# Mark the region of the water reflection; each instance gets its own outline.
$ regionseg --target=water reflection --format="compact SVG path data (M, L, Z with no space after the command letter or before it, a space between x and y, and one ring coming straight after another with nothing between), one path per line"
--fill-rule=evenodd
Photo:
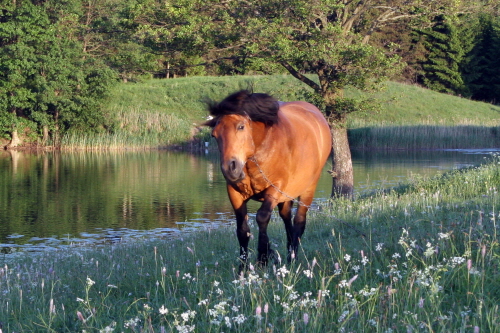
M141 237L151 235L169 235L202 227L213 228L232 220L232 213L225 189L225 182L219 170L217 156L200 156L162 151L120 152L35 152L1 151L0 156L0 248L27 247L34 250L35 246L50 247L59 247L74 243L112 242L123 237ZM392 186L404 181L413 174L430 175L461 166L478 163L484 155L465 154L457 151L442 151L438 152L353 152L356 188L357 192L383 187ZM328 198L331 191L331 178L324 172L316 193L318 200ZM248 208L252 213L259 205L255 203Z

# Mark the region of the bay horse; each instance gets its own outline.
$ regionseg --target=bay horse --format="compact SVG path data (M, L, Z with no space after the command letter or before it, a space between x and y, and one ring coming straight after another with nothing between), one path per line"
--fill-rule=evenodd
M256 215L256 221L259 229L258 244L258 263L265 265L273 251L270 249L267 228L273 209L277 206L286 229L288 254L288 260L296 256L300 239L306 227L306 214L311 204L321 172L331 151L332 141L329 126L322 114L315 106L306 102L298 101L285 103L279 102L270 95L243 90L232 94L220 102L210 102L208 108L212 118L204 124L212 128L212 136L216 139L220 153L221 169L226 181L228 196L236 216L236 229L240 247L240 257L243 266L247 263L250 232L248 224L247 203L250 199L263 202ZM294 200L299 203L292 225L292 208Z

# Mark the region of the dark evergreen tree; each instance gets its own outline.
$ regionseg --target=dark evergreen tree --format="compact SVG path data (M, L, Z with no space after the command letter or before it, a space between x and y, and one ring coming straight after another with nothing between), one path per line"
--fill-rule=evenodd
M463 70L464 78L468 94L473 99L487 102L500 103L500 19L485 15L480 18L478 26L479 30L474 47L467 57L467 62Z
M466 29L461 29L456 20L443 16L436 17L436 24L430 29L420 31L425 37L424 45L429 52L427 59L422 64L422 76L420 80L425 86L433 90L445 93L458 94L462 94L465 89L464 81L461 72L461 66L467 53L471 47L471 37Z

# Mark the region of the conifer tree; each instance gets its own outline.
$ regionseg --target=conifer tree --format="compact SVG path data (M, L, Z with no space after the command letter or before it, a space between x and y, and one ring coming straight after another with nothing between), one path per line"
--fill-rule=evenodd
M470 39L465 29L461 29L457 23L456 19L443 16L436 17L436 24L430 29L420 31L426 38L424 44L429 52L427 59L422 63L423 73L421 81L427 87L433 90L445 93L456 94L463 94L465 87L461 72L461 66L467 53L470 48Z
M500 19L489 16L482 16L479 21L479 32L476 39L474 47L467 57L467 63L464 69L464 77L469 96L474 99L489 102L500 103Z

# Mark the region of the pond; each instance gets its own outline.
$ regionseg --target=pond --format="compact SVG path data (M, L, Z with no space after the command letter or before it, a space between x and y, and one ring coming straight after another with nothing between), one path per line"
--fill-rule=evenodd
M217 155L196 155L164 151L152 150L146 151L95 152L44 152L0 151L0 249L5 253L24 249L35 251L42 248L60 247L78 244L110 242L125 238L144 237L166 237L204 227L213 228L233 220L232 210L226 195L225 182L219 168ZM413 175L432 175L456 168L479 163L488 154L487 150L457 150L453 151L439 151L353 152L356 193L393 186L405 181ZM317 189L316 201L327 200L331 191L331 179L327 172L327 165ZM258 207L257 202L248 207L253 214Z

